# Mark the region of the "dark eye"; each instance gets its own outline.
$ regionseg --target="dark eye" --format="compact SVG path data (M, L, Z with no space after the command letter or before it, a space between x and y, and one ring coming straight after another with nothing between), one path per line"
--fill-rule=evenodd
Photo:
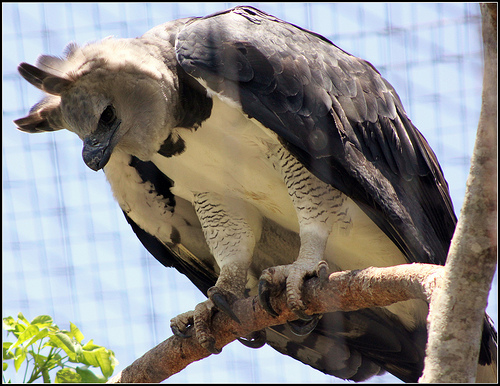
M115 111L112 105L108 105L101 115L100 119L100 123L109 126L114 123L115 119L116 121L116 116Z

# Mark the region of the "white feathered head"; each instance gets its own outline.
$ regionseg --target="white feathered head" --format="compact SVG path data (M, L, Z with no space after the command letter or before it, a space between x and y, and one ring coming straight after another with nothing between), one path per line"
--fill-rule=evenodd
M40 102L33 106L27 116L14 121L20 130L31 133L51 131L66 129L76 133L84 142L83 157L86 164L93 170L98 170L105 166L114 150L120 149L147 161L158 149L168 132L176 123L176 111L178 103L178 81L173 69L175 64L173 49L168 44L161 46L139 39L119 39L107 38L101 41L80 47L74 43L67 45L64 58L43 55L38 58L35 66L22 62L17 69L27 81L47 94Z

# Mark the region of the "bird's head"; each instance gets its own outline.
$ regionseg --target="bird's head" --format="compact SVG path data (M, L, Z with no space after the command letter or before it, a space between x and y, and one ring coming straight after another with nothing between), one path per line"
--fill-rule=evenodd
M176 79L173 73L164 63L158 53L153 52L135 39L106 39L100 42L87 45L81 48L74 44L68 45L66 59L49 56L41 56L37 61L36 67L26 63L21 63L18 68L21 75L30 83L45 92L47 96L32 108L27 116L14 121L20 130L31 133L67 129L77 134L83 141L83 158L88 167L97 171L104 167L115 150L122 150L143 160L148 160L155 153L172 128L176 126L176 110L178 103L176 92Z

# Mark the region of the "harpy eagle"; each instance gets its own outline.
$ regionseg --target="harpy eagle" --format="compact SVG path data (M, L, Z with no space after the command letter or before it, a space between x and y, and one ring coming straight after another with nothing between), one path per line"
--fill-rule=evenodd
M34 66L22 62L18 71L30 83L48 94L26 116L15 121L20 130L32 133L66 129L76 133L83 141L83 160L93 171L103 169L115 197L138 238L156 259L186 275L209 299L192 311L172 319L173 332L184 337L193 325L208 325L212 313L220 310L239 320L230 307L235 300L257 293L269 313L275 313L268 299L278 290L271 285L273 275L283 275L289 307L301 318L301 322L267 328L260 340L245 342L249 345L265 342L275 349L321 371L345 379L360 381L387 370L404 381L416 382L422 373L426 336L427 305L421 300L404 301L387 307L309 317L300 296L303 279L316 275L323 279L331 271L418 262L444 264L456 221L448 187L434 152L409 119L395 90L370 63L352 56L322 36L283 21L252 7L238 7L204 17L179 19L159 25L137 39L108 39L81 47L70 43L63 59L42 54ZM496 331L485 317L480 366L496 371ZM197 333L206 349L217 352L209 327Z

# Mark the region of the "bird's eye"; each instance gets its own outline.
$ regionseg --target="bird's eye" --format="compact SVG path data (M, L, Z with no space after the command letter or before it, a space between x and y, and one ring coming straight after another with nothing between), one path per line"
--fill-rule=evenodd
M109 126L115 122L116 118L115 110L112 105L108 105L101 115L100 119L100 123Z

